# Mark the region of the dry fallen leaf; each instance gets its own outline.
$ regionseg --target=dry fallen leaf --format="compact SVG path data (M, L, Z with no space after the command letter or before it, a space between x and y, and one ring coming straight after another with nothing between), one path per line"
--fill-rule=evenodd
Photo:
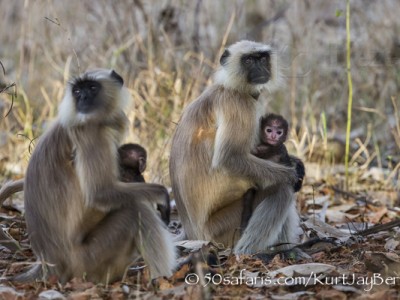
M163 278L159 278L158 281L160 291L161 290L165 290L170 289L175 287L170 283L170 282Z
M328 210L326 214L327 219L331 222L336 223L345 223L351 220L355 219L361 215L357 214L352 214L346 213L339 211L332 210Z
M67 290L78 291L85 291L93 287L95 285L91 282L86 282L81 279L75 278L66 283L66 284L64 288Z
M211 243L207 241L197 240L186 240L182 241L174 242L175 246L180 247L194 251L200 250L203 246L206 246L210 244Z
M375 211L371 212L368 217L368 218L370 222L375 224L381 221L384 215L386 215L388 211L387 207L378 207L380 208L376 208Z
M55 290L48 290L44 291L39 294L39 298L42 300L47 300L45 299L52 300L60 300L67 299L61 293Z
M385 244L384 248L388 251L394 251L400 243L400 241L396 240L392 238L390 238L390 240L389 238Z
M345 233L326 223L317 218L312 217L310 218L304 222L305 227L311 229L316 233L317 233L319 238L328 237L332 237L340 239L341 238L349 238L350 236L349 234Z
M321 290L317 295L318 299L331 300L344 300L348 299L347 295L344 293L340 291L334 289L330 289L328 290Z
M4 286L0 286L0 299L5 300L10 300L19 299L24 296L24 293L22 292L17 291L10 287Z
M310 298L315 295L315 293L306 291L299 291L299 292L283 294L281 295L271 295L271 299L276 300L296 300L301 298L299 297L304 297L308 296Z

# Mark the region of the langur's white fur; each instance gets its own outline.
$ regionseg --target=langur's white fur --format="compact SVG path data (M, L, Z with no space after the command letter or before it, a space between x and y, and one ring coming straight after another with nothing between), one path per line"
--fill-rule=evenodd
M225 65L219 67L214 76L215 84L219 84L232 89L252 93L256 92L260 93L266 88L270 93L280 87L283 82L279 67L278 58L275 51L271 46L246 40L242 40L230 46L228 49L231 55ZM240 62L241 56L246 54L256 53L266 51L270 52L271 68L271 79L265 84L253 85L249 86L245 78L241 75L242 73Z
M119 89L116 85L111 83L109 79L112 70L100 69L94 69L86 72L79 77L81 79L86 79L99 82L103 85L102 89L106 97L116 97L119 101L118 105L124 112L128 109L132 101L130 93L126 87ZM99 113L104 113L103 111L90 114L84 114L77 112L74 102L70 100L74 99L73 98L71 85L76 81L72 79L68 84L69 88L67 88L63 99L59 107L58 117L61 124L67 127L76 125L82 123L90 122L91 119L96 119ZM110 110L108 111L112 113L116 111Z

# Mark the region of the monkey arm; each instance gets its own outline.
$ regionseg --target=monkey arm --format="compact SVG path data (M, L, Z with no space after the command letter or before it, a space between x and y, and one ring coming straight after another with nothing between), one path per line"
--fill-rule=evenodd
M298 179L295 183L294 186L294 192L298 192L301 189L305 175L305 168L304 164L300 159L295 156L291 155L289 155L290 161L293 167L295 168Z
M258 145L250 151L251 154L263 159L265 159L270 158L268 157L272 155L271 154L270 147L267 145L262 144Z
M274 162L269 160L263 160L248 153L239 156L237 153L232 153L231 155L227 154L221 162L220 167L227 169L234 174L241 177L246 177L258 184L263 188L274 186L285 183L292 185L298 180L294 169Z
M218 126L214 143L214 150L212 160L212 169L226 169L230 172L240 177L246 177L264 187L271 186L285 182L292 184L297 180L296 172L291 168L267 160L263 160L251 154L250 150L256 126L254 122L248 122L248 118L243 118L242 115L249 114L253 115L251 108L243 106L233 111L229 107L217 112L217 122Z
M168 208L169 206L169 197L167 189L163 186L158 184L144 183L132 183L116 182L113 186L107 187L100 190L96 193L92 202L92 205L107 211L114 209L119 209L125 207L136 207L138 201L148 202L157 205L165 206L168 201Z

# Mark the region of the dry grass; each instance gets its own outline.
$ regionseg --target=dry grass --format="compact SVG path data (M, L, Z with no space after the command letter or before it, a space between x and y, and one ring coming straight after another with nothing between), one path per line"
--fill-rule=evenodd
M0 0L0 25L2 32L0 39L0 60L4 66L5 75L0 74L0 90L15 81L18 92L9 115L0 122L0 173L5 177L22 177L27 164L32 139L39 136L56 114L66 80L90 67L114 68L124 77L131 91L134 103L129 115L132 125L127 140L141 143L150 151L147 179L169 185L168 164L170 140L183 107L197 97L208 83L224 45L243 38L272 42L280 52L280 64L287 84L270 98L269 109L287 116L292 126L291 143L292 151L306 160L329 166L343 162L347 100L347 78L345 63L345 20L344 15L345 1L276 1L256 0L214 1L210 0L184 1L142 1L138 0L110 2L105 0L91 1ZM398 0L372 1L352 1L352 70L354 90L353 127L350 164L358 171L374 166L389 168L386 177L389 186L399 185L400 139L399 97L400 77L400 21L397 14L400 8ZM0 112L5 116L12 103L11 88L0 94Z

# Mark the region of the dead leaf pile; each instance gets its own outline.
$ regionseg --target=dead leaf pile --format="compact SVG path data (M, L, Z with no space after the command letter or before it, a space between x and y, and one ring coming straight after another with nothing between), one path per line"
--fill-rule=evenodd
M75 278L63 286L58 283L57 278L52 278L45 282L15 283L8 280L10 276L18 273L35 262L27 237L20 196L16 195L12 201L6 201L0 212L0 266L2 273L2 282L0 286L0 299L115 299L138 298L165 299L242 299L385 299L394 299L400 297L400 227L399 214L400 194L398 190L387 188L378 173L373 173L358 177L356 188L348 191L343 188L340 175L326 180L307 182L298 194L298 205L302 218L301 228L303 232L300 245L294 245L290 253L276 253L236 256L232 254L231 249L225 249L207 241L184 241L176 243L180 255L178 259L178 268L171 278L160 278L152 282L149 277L148 270L141 262L129 270L124 280L107 285L96 284ZM171 226L171 232L179 234L180 226L177 216ZM381 189L372 188L377 186Z

